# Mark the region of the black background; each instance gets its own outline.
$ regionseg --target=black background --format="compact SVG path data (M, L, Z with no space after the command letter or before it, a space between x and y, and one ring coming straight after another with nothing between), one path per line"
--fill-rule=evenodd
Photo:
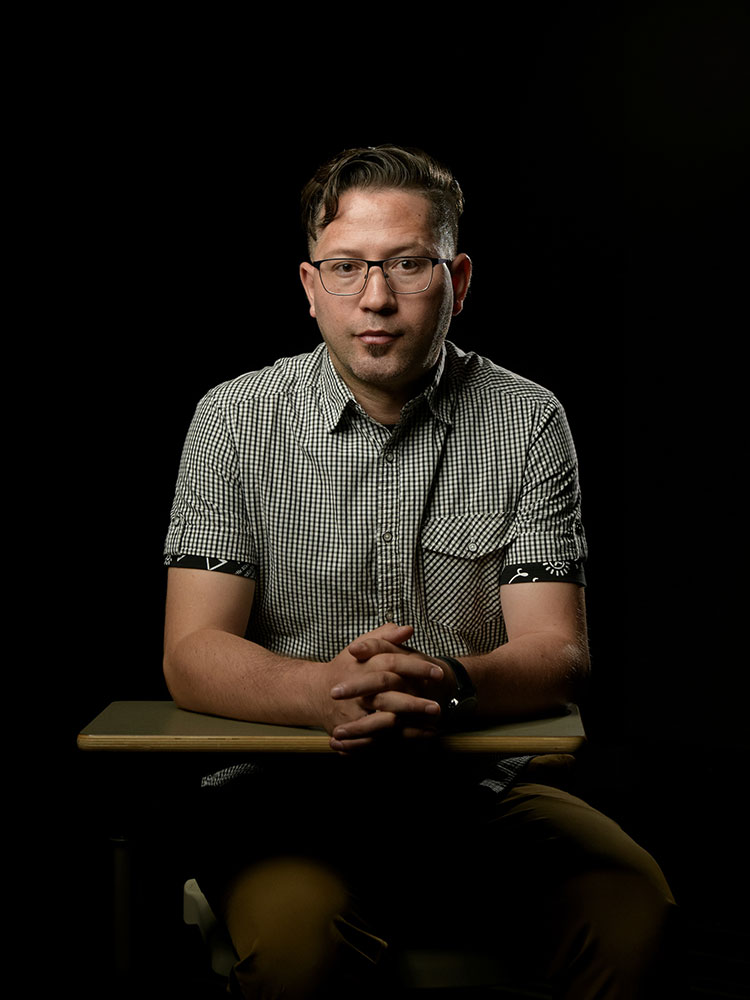
M572 4L502 6L499 19L458 20L458 12L432 15L407 33L388 21L343 35L318 12L309 25L99 24L95 42L71 45L46 89L40 136L43 182L52 344L46 351L45 488L50 541L40 547L50 566L44 622L50 635L54 747L73 821L64 840L85 855L98 829L90 769L74 746L77 731L113 699L167 698L160 665L165 575L160 559L182 442L198 397L216 383L319 342L296 272L306 250L298 221L298 191L319 163L346 146L392 142L424 147L453 168L467 196L460 246L475 262L472 289L450 337L556 392L566 408L579 454L590 557L587 572L593 680L583 711L593 749L587 764L592 793L654 850L687 905L731 915L739 847L734 806L725 823L715 824L704 801L727 795L746 747L735 591L727 573L741 530L720 499L735 474L717 450L727 434L710 421L726 408L730 376L721 350L737 329L715 306L741 276L739 212L744 81L738 42L747 20L742 5L694 3L619 12Z

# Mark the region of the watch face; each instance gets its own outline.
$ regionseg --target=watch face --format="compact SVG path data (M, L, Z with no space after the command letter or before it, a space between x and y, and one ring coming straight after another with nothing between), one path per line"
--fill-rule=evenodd
M474 710L477 704L477 700L475 696L471 695L460 699L457 697L452 698L449 702L447 706L451 712L468 712Z

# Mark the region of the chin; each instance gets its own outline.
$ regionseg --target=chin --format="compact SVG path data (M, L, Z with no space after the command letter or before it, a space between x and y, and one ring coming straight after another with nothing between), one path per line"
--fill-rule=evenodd
M368 354L374 358L378 358L386 356L391 346L390 344L370 344L368 345L364 345Z
M430 369L424 368L415 371L409 366L394 359L391 363L382 363L382 355L373 355L373 361L378 363L369 364L361 363L353 368L353 374L360 382L386 389L390 388L397 392L401 392L405 387L412 386L417 390Z

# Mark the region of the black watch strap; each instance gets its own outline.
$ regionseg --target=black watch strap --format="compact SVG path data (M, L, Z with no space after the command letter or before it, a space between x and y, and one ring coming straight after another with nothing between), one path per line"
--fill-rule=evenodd
M453 671L457 684L457 689L445 708L450 715L464 714L474 711L477 701L476 690L466 669L460 661L448 656L441 655L436 657L446 663Z

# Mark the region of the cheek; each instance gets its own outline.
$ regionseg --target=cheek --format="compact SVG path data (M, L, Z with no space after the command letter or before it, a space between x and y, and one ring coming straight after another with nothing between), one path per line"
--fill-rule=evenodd
M433 300L429 312L429 319L426 320L426 324L439 336L445 333L450 324L453 311L453 299L452 292L443 289L440 294L436 295Z
M316 320L321 331L327 336L334 336L347 327L345 308L341 306L341 301L329 296L328 299L322 300L319 295L311 305L311 314Z

